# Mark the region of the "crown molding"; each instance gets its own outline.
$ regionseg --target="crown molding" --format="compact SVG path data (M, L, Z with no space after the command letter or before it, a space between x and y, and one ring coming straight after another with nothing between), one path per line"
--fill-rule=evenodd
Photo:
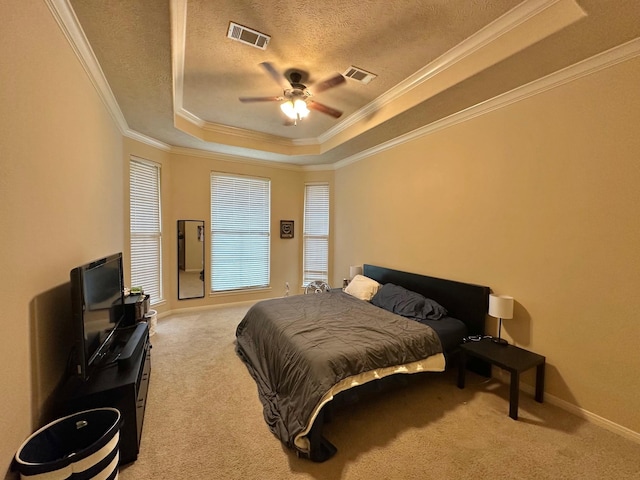
M474 53L498 40L506 34L551 8L563 3L575 5L574 0L534 0L523 2L460 43L388 91L323 134L318 137L320 143L326 142L335 136L361 121L373 115L384 106L389 104L431 79L451 68ZM582 11L578 6L578 11Z
M456 113L374 147L344 159L333 164L334 169L342 168L397 146L461 123L529 98L595 73L640 56L640 37L630 41L558 71Z
M46 4L122 134L127 137L171 153L182 154L298 171L337 170L399 145L430 134L549 90L631 59L640 55L640 37L534 81L374 147L329 165L313 165L303 166L265 160L257 160L242 156L172 146L130 129L89 43L68 0L44 0ZM557 4L566 3L575 4L574 0L535 0L521 4L405 81L318 138L294 140L287 145L318 145L340 132L346 121L356 124L358 120L352 116L369 115L384 102L389 103L398 96L409 91L479 48L495 40L507 31ZM186 9L186 0L171 0L173 26L177 20L174 9ZM184 41L184 25L176 31L172 30L173 40L179 42L178 36ZM190 122L200 120L183 108L179 113ZM172 62L183 62L180 56L185 51L183 47L180 54L174 54ZM204 122L197 126L215 131L217 127L210 127ZM219 133L227 133L232 127L226 127ZM242 136L242 129L237 129L235 135Z
M284 153L289 154L298 147L319 146L318 138L309 138L296 140L255 131L209 122L199 117L184 107L184 69L186 40L187 0L171 0L170 4L171 14L173 97L174 117L180 117L196 128L183 128L174 120L174 127L208 142L208 134L233 138L237 140L233 144L243 143L249 148L257 142L274 146L275 153Z
M185 126L192 135L209 142L207 132L229 137L246 144L249 148L257 142L273 146L272 153L282 153L290 155L309 154L309 150L296 153L296 150L318 145L318 152L325 152L328 147L324 144L359 123L373 117L378 111L482 49L495 42L508 33L553 7L564 8L562 21L572 23L586 14L573 0L530 0L515 7L414 74L342 121L318 137L299 139L292 139L260 133L254 131L207 122L186 109L183 104L184 55L186 40L187 0L171 0L172 20L173 57L174 99L174 112L198 129ZM223 143L220 138L216 138L216 143ZM544 32L542 36L546 36L551 32ZM181 129L180 125L175 127Z
M68 0L45 0L45 2L80 62L101 99L123 135L129 130L128 124L120 108L90 45Z
M170 151L172 147L167 144L156 139L130 129L110 87L102 69L92 49L68 0L45 0L46 4L86 73L112 118L123 136L165 151Z
M191 112L187 110L182 107L174 107L175 115L183 118L196 126L200 128L204 128L206 126L206 122ZM176 100L174 97L174 106L176 102Z
M292 140L288 138L255 131L252 131L237 127L228 126L228 125L206 122L205 121L202 129L207 132L225 135L232 137L244 138L287 147L291 147L293 144Z
M200 126L203 125L196 122L203 121L183 108L183 88L186 36L187 4L187 0L170 0L171 26L171 40L172 72L173 80L172 84L173 92L173 105L175 114L183 115L186 118ZM190 120L191 116L194 120Z
M215 152L208 151L184 147L170 147L171 154L203 158L239 164L271 168L292 171L303 171L306 167L290 163L266 160L262 160L238 155Z
M205 140L206 133L218 134L249 141L256 141L287 148L292 149L296 147L315 146L320 146L319 142L317 138L292 139L288 138L226 125L208 122L204 120L180 106L176 111L175 115L181 117L195 126L202 131L197 133L192 131L186 132ZM180 127L174 123L175 127L180 129Z
M128 128L124 134L127 138L129 138L145 144L156 148L160 150L171 152L174 147L170 145L160 141L136 131L129 129Z

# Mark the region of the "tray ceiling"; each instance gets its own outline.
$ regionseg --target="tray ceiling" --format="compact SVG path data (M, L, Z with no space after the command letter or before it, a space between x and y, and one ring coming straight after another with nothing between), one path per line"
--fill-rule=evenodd
M606 2L595 0L468 1L414 0L405 2L336 0L319 1L249 0L112 0L103 3L90 0L50 0L58 11L68 10L65 23L78 22L80 35L88 43L128 130L175 148L182 147L255 159L303 165L323 165L335 163L631 40L640 36L640 2L633 0ZM300 71L310 92L318 82L355 66L378 76L366 85L350 78L342 85L319 93L311 98L343 112L338 119L314 110L295 126L286 126L278 102L240 103L239 96L282 96L282 88L258 65L268 61L281 72ZM227 38L230 21L270 36L265 50Z

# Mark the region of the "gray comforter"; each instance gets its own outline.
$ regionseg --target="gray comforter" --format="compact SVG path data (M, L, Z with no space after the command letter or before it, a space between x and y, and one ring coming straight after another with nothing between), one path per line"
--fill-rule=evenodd
M300 295L258 302L250 309L237 328L237 351L257 384L266 422L273 433L290 447L295 448L294 439L313 421L313 413L324 394L340 381L351 376L381 368L411 363L442 352L438 336L430 327L394 314L336 290L324 294Z

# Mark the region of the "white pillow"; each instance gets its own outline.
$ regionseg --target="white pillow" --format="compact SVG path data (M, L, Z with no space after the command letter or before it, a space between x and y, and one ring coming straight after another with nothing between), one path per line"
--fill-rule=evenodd
M373 279L357 274L344 290L348 294L365 301L370 301L372 297L376 294L381 285Z

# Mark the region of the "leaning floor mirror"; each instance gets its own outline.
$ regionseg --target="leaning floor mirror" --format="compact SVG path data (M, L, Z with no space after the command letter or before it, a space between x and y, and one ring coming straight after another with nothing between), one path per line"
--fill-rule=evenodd
M178 299L204 298L204 221L196 220L178 220L177 231L178 229Z

